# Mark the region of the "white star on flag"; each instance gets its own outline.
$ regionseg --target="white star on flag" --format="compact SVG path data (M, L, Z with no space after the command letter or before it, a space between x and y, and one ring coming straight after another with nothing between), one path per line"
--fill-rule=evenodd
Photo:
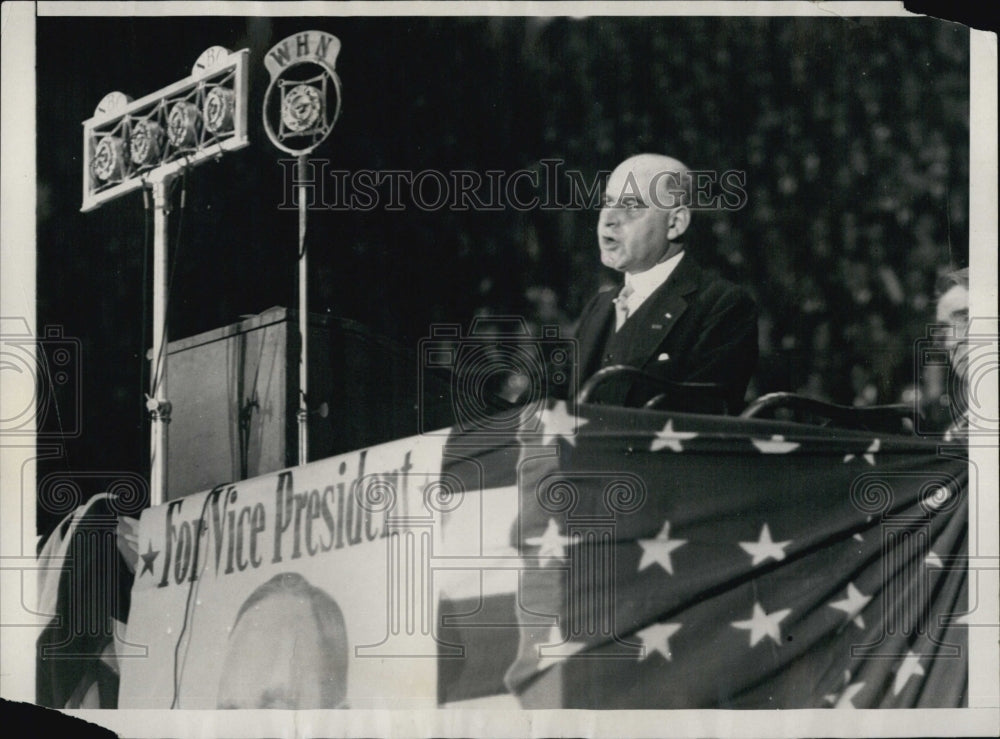
M839 697L835 703L833 708L856 708L851 700L864 688L865 682L851 683Z
M777 542L773 541L767 524L765 523L762 528L758 542L739 542L740 547L745 551L752 556L752 566L756 566L769 558L773 558L777 561L783 560L785 556L783 549L789 545L792 540Z
M638 542L644 551L638 567L640 571L655 563L660 565L668 574L673 574L671 555L672 551L686 544L687 540L670 539L669 532L670 523L666 520L660 532L654 540L638 540Z
M565 547L573 543L571 539L560 534L559 526L555 519L551 518L545 531L540 537L529 537L524 540L526 544L539 547L538 556L544 568L553 558L562 558L566 556Z
M590 421L579 417L574 413L569 413L565 401L556 401L551 409L542 409L539 413L539 417L543 439L543 444L548 445L559 438L563 438L571 445L575 446L577 431Z
M684 451L680 442L696 438L698 434L694 432L684 432L674 431L673 426L673 420L669 419L662 430L658 432L652 442L650 451L654 452L664 448L669 448L673 451L678 452Z
M846 613L848 620L851 620L859 628L865 628L865 624L863 618L860 613L871 600L871 596L866 596L859 591L852 583L848 583L847 590L847 598L843 600L835 602L831 602L829 606L835 609L840 610Z
M925 557L925 562L928 566L943 569L943 564L940 558L937 554L932 551Z
M880 450L880 439L876 438L872 442L867 449L865 454L862 455L865 461L870 465L875 466L875 459L874 454ZM856 454L849 454L844 457L844 464L856 458Z
M790 613L792 609L784 609L767 614L758 602L754 602L752 619L730 623L733 627L750 630L750 647L754 646L766 636L771 638L776 644L781 645L781 636L779 624Z
M542 671L564 660L583 649L586 644L579 642L565 641L559 625L553 625L544 644L540 644L535 647L539 658L537 669ZM547 654L542 654L543 648Z
M751 439L751 443L762 453L767 454L786 454L798 448L801 444L793 442L787 442L783 435L772 435L770 439L763 440Z
M838 692L832 692L834 693L829 693L824 696L823 700L831 705L835 704L838 698ZM845 670L843 674L842 682L846 686L850 681L851 674L849 670Z
M659 652L668 662L672 659L669 644L669 638L681 628L681 624L669 623L655 623L637 633L643 643L645 650L645 659L651 657L654 652Z
M920 657L911 651L909 651L901 664L896 667L896 675L893 686L893 694L898 695L910 678L915 675L920 676L926 675L924 669L919 663Z

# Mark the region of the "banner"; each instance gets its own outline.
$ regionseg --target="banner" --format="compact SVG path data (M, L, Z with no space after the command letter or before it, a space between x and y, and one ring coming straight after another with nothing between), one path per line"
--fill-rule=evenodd
M221 707L780 708L963 707L968 700L967 542L969 469L964 447L925 440L788 423L583 406L577 415L557 402L522 420L519 431L484 436L473 431L410 438L191 496L144 513L128 631L129 641L148 646L149 658L124 660L120 707Z
M437 705L436 645L432 635L432 592L425 561L432 548L436 521L440 520L441 440L414 437L232 484L146 510L140 521L139 556L127 629L127 642L147 648L146 657L123 660L119 708L420 708Z
M545 433L523 440L518 466L519 518L512 538L524 558L518 592L519 652L505 679L526 708L788 708L962 707L967 701L967 579L968 465L964 448L911 438L782 423L590 407L574 417L559 403L541 414Z

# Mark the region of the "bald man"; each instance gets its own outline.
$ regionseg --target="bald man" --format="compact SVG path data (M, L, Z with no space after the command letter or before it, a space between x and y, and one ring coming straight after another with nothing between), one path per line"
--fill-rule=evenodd
M345 707L347 689L348 647L344 617L338 605L326 592L312 585L297 573L287 572L275 576L256 589L239 610L229 637L216 705L223 709L316 709Z
M687 252L684 236L691 222L690 181L687 167L675 159L657 154L642 154L627 159L614 170L608 179L597 231L602 264L624 274L622 290L601 292L586 305L577 328L580 383L602 368L624 363L668 384L634 379L610 382L591 399L618 405L640 406L654 396L667 392L659 408L694 413L736 413L742 408L746 389L758 357L756 304L744 289L704 272ZM710 387L680 388L671 383L706 383Z

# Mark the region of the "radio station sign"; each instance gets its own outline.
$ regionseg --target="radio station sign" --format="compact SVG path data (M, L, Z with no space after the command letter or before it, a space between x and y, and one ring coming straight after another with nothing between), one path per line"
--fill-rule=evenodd
M277 148L285 152L300 156L308 155L327 138L340 115L341 103L341 83L336 71L336 61L341 48L340 39L328 33L313 30L300 32L286 38L271 48L265 56L264 63L270 77L263 104L263 119L267 136Z
M119 706L125 708L419 708L437 704L437 664L431 622L433 596L427 563L441 519L441 504L451 493L441 472L443 439L412 437L192 495L145 511L140 524L139 557L126 640L147 650L145 658L123 659Z

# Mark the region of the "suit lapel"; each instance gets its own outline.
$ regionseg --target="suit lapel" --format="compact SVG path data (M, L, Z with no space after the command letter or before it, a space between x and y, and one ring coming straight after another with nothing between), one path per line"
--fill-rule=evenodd
M578 348L580 355L580 367L586 371L596 359L595 355L603 350L603 345L606 340L609 323L612 319L613 313L612 305L618 291L610 290L598 296L598 301L593 310L592 317L594 324L594 330L590 330L580 337L580 343ZM587 378L579 377L580 382Z
M689 255L685 255L665 283L658 288L640 307L625 325L632 323L628 344L627 363L639 367L646 364L686 310L689 303L688 296L695 291L700 283L701 270Z

